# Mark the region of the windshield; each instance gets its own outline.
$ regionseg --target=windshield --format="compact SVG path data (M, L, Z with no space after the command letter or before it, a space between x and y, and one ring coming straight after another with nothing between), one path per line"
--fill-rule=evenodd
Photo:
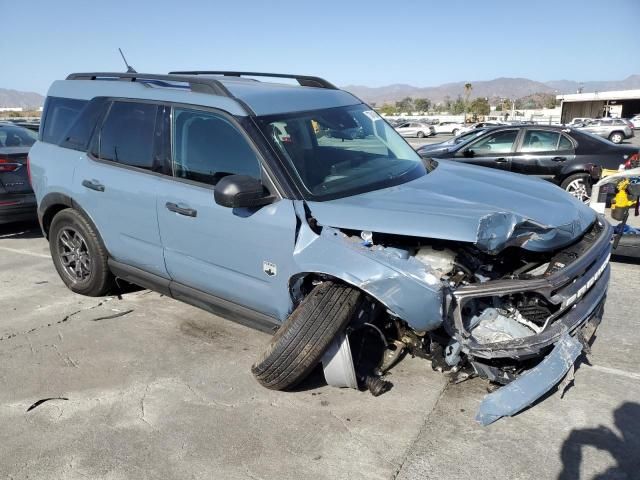
M376 112L363 104L307 112L259 117L258 122L266 135L286 160L305 196L315 200L327 200L392 186L412 180L426 174L426 169L419 156L390 125L385 122Z
M0 147L29 147L33 145L37 138L37 134L27 129L15 126L0 126Z

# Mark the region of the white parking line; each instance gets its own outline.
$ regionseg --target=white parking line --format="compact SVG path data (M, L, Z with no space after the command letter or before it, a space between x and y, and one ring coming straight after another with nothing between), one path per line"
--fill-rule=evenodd
M37 257L42 258L51 258L51 256L46 254L39 253L27 251L25 250L15 249L7 247L0 247L0 250L3 250L9 252L20 254Z
M626 371L614 368L607 367L598 365L591 365L592 369L605 373L611 374L624 377L633 379L640 380L640 374Z

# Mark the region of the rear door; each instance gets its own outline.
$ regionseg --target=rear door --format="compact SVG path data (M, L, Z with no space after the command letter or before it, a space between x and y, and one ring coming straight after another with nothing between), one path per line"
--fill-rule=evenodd
M455 155L455 160L465 163L483 166L496 169L506 170L510 170L512 157L519 131L517 128L493 132L489 132L458 151Z
M560 173L565 163L575 159L575 146L570 138L557 130L527 128L522 135L511 161L511 168L513 172L549 178L554 177Z
M164 164L160 155L163 132L161 117L164 107L155 103L119 100L105 103L105 117L93 135L89 153L82 153L74 174L74 194L78 203L89 215L95 223L111 257L117 261L166 278L167 276L159 234L156 201Z

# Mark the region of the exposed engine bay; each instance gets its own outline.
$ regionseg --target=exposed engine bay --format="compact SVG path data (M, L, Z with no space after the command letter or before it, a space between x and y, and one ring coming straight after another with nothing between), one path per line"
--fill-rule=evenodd
M384 376L405 354L430 360L433 369L450 375L452 381L458 382L477 375L497 384L505 385L515 380L523 373L539 364L553 349L561 335L573 330L582 347L570 350L576 355L589 345L587 335L580 330L576 335L574 323L583 327L585 321L575 322L569 318L577 303L584 298L594 296L590 292L596 284L606 291L606 285L600 281L609 262L595 251L595 244L604 244L602 236L606 226L598 221L573 244L562 249L548 252L531 252L515 246L509 247L494 255L481 251L472 244L427 240L361 231L341 230L346 239L372 251L403 260L414 259L421 263L426 271L440 282L443 292L442 322L438 328L426 331L415 331L408 323L372 298L365 301L357 318L352 321L344 334L335 340L323 360L325 375L329 384L369 390L375 396L392 388ZM603 300L599 300L589 313L589 318L600 316ZM351 366L335 361L339 350L344 361L346 352L351 352ZM555 283L566 272L562 285ZM579 264L580 270L578 277L573 276ZM584 260L587 251L593 259Z

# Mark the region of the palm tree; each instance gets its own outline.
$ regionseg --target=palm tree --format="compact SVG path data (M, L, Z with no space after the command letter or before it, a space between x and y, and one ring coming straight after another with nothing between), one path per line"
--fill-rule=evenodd
M465 83L464 87L465 93L465 108L464 119L464 123L466 123L467 119L467 111L469 99L472 89L473 88L471 83Z

